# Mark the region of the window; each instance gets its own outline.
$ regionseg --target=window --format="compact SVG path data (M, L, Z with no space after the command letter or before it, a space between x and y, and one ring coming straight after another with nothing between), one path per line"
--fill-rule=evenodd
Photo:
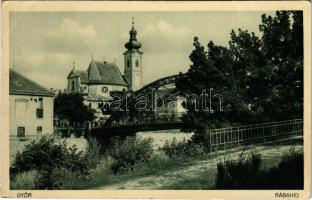
M40 135L42 134L42 126L37 126L37 134Z
M74 91L75 91L75 81L72 81L71 84L71 90Z
M25 127L17 127L17 137L25 137Z
M103 93L107 93L108 92L108 88L104 86L103 88L102 86L102 91Z
M37 108L36 110L36 114L37 118L43 118L43 109L41 108Z
M38 108L43 108L43 98L39 98L39 103Z
M131 61L127 60L127 67L130 67L130 62Z
M39 98L38 105L36 110L36 114L37 118L43 118L43 98Z
M135 62L135 66L138 67L139 67L139 62L138 58Z

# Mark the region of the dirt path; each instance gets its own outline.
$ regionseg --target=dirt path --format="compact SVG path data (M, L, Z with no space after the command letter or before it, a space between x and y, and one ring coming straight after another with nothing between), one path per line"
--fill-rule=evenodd
M155 175L146 176L115 184L96 188L97 189L113 190L118 189L158 189L167 185L171 185L175 182L183 180L189 178L198 177L201 173L205 171L212 175L211 187L214 186L214 178L217 171L216 166L218 162L222 159L227 158L237 159L241 153L243 149L234 149L230 152L219 152L218 155L211 155L215 158L211 158L206 160L200 160L195 162L190 166L177 170L167 171L162 174L157 176ZM277 164L279 161L283 153L293 147L297 151L303 151L302 145L300 141L302 137L298 136L290 138L278 141L278 142L263 144L259 146L250 146L244 151L247 153L255 149L262 154L263 163L263 167L269 167Z

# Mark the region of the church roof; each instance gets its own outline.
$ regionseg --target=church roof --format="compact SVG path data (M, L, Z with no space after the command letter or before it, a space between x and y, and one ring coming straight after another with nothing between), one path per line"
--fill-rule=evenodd
M72 69L68 76L66 77L69 78L80 76L81 85L82 84L86 84L88 83L88 79L86 71Z
M138 41L136 37L137 33L137 32L134 27L134 21L132 21L132 27L130 31L129 32L130 37L128 42L125 44L125 48L129 49L127 50L131 50L136 49L137 50L141 48L142 44Z
M98 61L92 61L89 66L89 67L87 71L88 80L88 84L109 84L127 86L127 84L123 78L123 77L116 64L103 61L102 62Z
M41 96L45 96L52 97L55 95L54 94L50 92L50 91L39 84L33 81L21 74L12 69L10 69L9 72L9 94L12 95L24 95Z
M81 76L80 77L81 84L87 84L88 83L88 79L87 72L86 71L78 70L77 69L77 73Z

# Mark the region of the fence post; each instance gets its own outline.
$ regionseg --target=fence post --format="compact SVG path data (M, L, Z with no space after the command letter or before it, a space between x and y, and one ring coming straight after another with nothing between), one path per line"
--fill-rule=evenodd
M212 153L212 137L210 129L208 129L209 137L209 144L210 148L209 146L210 150L210 153Z
M226 132L224 128L223 130L223 136L224 134L223 140L224 138L223 143L223 149L225 150L226 141L225 143L226 139Z
M262 131L263 129L262 134L263 142L265 142L265 129L263 125L263 127Z

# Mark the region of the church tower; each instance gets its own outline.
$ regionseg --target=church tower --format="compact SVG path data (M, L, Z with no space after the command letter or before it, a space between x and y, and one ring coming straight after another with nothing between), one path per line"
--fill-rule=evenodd
M134 27L134 21L132 18L132 27L129 33L130 37L129 41L125 44L126 52L124 52L124 75L125 79L129 86L128 90L132 90L135 91L141 88L143 83L143 79L142 60L143 54L144 53L139 50L141 47L141 43L136 39L137 32Z

